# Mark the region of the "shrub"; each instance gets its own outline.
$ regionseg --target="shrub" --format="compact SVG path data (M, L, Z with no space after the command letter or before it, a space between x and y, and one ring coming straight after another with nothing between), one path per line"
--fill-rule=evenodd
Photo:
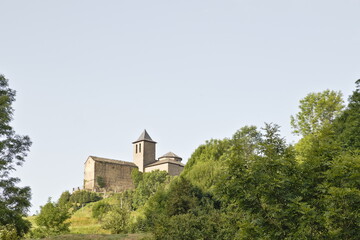
M111 210L111 205L107 203L102 202L98 202L94 204L92 208L92 217L98 219L99 221L103 219L103 218L106 214L108 212Z
M0 226L0 240L17 240L21 238L17 235L17 233L16 229L14 225L3 225L5 226Z
M44 234L45 236L56 235L69 232L69 227L70 223L65 221L70 218L70 214L69 214L67 209L66 208L62 208L58 206L54 203L50 201L48 203L41 207L41 209L40 213L36 218L35 220L40 229L35 230L34 233L39 235Z
M128 209L117 206L111 211L107 213L103 220L103 225L101 226L105 229L110 230L112 234L126 233L127 231L127 226L130 215L130 211Z
M69 200L69 201L73 206L75 210L76 210L82 207L88 203L92 202L96 202L102 199L102 197L101 197L96 193L83 190L81 191L77 191L72 194Z

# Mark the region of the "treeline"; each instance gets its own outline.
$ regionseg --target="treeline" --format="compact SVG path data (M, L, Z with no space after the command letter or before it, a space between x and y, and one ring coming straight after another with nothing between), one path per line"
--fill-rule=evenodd
M290 119L295 133L302 137L295 145L288 144L279 132L279 126L275 124L266 124L260 129L254 126L244 126L231 137L221 140L211 140L197 148L189 160L181 176L174 179L167 185L159 189L145 204L140 210L143 214L140 222L146 231L152 231L155 239L358 239L360 233L360 79L356 83L356 89L349 98L348 104L345 108L341 93L329 90L319 93L311 93L300 101L300 112Z
M128 232L152 232L153 239L286 239L358 239L360 235L360 81L359 79L346 107L340 92L327 90L319 93L311 93L299 102L300 111L290 119L294 132L302 138L295 144L288 144L280 134L278 125L265 123L263 127L246 126L235 132L231 138L213 139L198 147L188 161L180 177L170 177L165 172L157 171L149 173L132 172L136 189L116 195L116 201L111 204L103 201L96 202L92 208L93 217L102 223L103 228L108 229L113 233ZM58 206L79 206L70 202L71 196L62 196L58 202ZM62 199L68 199L68 203L62 204Z

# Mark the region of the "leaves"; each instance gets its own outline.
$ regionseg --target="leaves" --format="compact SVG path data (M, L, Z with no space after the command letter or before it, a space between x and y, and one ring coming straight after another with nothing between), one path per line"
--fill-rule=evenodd
M299 104L300 111L295 117L291 115L291 124L294 130L294 133L299 134L303 136L319 131L324 126L326 126L334 122L335 119L340 115L342 110L344 106L341 92L327 90L317 93L311 93L307 95L304 99L300 100L300 106Z
M12 108L12 104L15 100L15 91L8 87L8 80L2 75L0 75L0 225L7 225L12 224L16 228L18 236L21 236L28 231L30 227L30 223L22 219L22 217L27 211L30 206L31 191L29 187L19 187L15 185L21 180L10 176L10 173L15 170L15 167L23 163L31 145L30 137L26 136L21 136L17 135L10 125L12 118L14 109Z

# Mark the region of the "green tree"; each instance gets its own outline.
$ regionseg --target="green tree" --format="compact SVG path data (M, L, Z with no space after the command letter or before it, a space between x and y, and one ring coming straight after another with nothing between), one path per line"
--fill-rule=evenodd
M126 233L127 232L127 228L130 216L130 209L123 207L119 206L115 206L109 213L104 216L103 221L102 227L105 229L110 230L112 234Z
M198 147L191 156L188 161L181 175L188 179L193 184L199 187L204 191L212 191L212 189L219 176L222 174L222 169L223 161L222 157L227 150L231 147L230 142L228 139L219 140L211 139L204 144Z
M324 126L328 125L334 122L335 118L341 114L344 107L342 96L341 92L326 90L318 93L311 93L301 100L299 106L300 110L295 116L291 116L291 125L293 128L295 134L299 134L303 136L319 131Z
M19 187L15 185L21 180L19 178L11 177L10 173L14 171L16 166L22 165L31 145L31 142L28 136L18 136L10 125L13 115L14 109L12 108L12 104L15 100L15 91L9 88L7 79L2 75L0 75L0 226L11 225L15 226L18 235L20 236L29 231L30 223L22 218L26 213L30 205L30 201L31 195L29 187Z
M223 176L216 186L217 191L217 196L221 198L223 210L227 212L235 212L238 218L234 217L233 221L237 228L234 238L239 239L297 239L302 234L297 235L303 214L300 209L299 205L304 204L302 200L301 178L301 172L298 164L295 160L295 153L292 147L287 145L285 141L279 134L279 126L272 124L265 124L262 132L257 132L255 128L244 127L232 138L233 146L224 156L226 159L226 165Z
M347 107L343 113L340 117L336 119L335 124L335 130L337 138L342 144L343 148L355 150L360 150L360 79L356 81L356 89L353 93L349 98L349 102Z
M58 200L58 202L57 202L60 207L69 208L70 206L69 202L70 200L71 195L69 191L64 191L66 192L63 192Z
M69 201L74 208L77 209L78 209L91 202L96 202L102 199L98 194L94 192L90 192L85 190L80 190L82 191L77 191L71 194Z
M160 186L162 186L165 182L169 182L170 178L170 177L166 171L161 171L158 170L146 173L142 173L140 174L136 172L133 172L133 177L135 177L134 181L137 186L134 193L132 206L136 209L144 205L148 198L154 194Z
M324 175L326 180L324 184L327 191L324 200L325 211L324 215L326 223L326 226L332 239L356 239L360 234L360 153L344 153L333 160L330 164L329 170L326 171Z
M46 236L54 235L58 235L60 234L69 232L69 229L70 223L66 221L70 218L70 214L69 214L67 209L65 208L60 207L56 204L52 202L49 199L48 203L41 207L40 214L36 217L35 221L39 227L38 231L44 232Z
M102 221L102 228L109 230L114 234L123 233L129 232L128 231L130 227L129 224L130 219L131 205L132 195L131 191L126 191L117 195L117 203L114 205L112 205L110 210L106 209L107 213L103 216Z

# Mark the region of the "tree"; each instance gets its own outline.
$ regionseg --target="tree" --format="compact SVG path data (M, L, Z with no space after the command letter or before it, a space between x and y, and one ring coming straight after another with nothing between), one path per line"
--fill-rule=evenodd
M70 199L69 197L69 202L75 210L76 210L82 207L91 202L96 202L102 199L98 194L94 192L90 192L85 190L80 190L82 191L77 191L71 194Z
M133 181L135 182L136 188L134 192L133 201L132 206L136 209L144 205L148 198L154 194L160 186L162 186L165 182L169 182L170 177L166 171L162 171L156 170L151 172L145 173L141 173L136 170L135 169L132 173Z
M114 206L113 204L110 209L106 209L107 213L105 213L102 217L102 228L106 229L111 231L112 234L117 234L122 232L126 233L127 232L129 228L129 224L131 208L131 201L132 195L131 191L125 191L117 195L117 202Z
M16 166L21 166L23 163L31 145L30 137L17 135L10 125L13 115L14 109L12 108L12 104L15 100L15 91L9 88L7 79L2 75L0 75L0 225L14 225L19 236L20 236L29 231L30 223L22 218L26 213L30 205L31 192L29 187L19 187L15 185L21 180L19 178L11 177L10 173L14 171Z
M48 203L41 207L41 209L40 214L36 217L35 221L39 227L38 231L43 232L45 236L56 235L69 232L69 229L70 223L65 221L70 218L70 214L69 214L67 209L65 208L60 207L56 204L50 201L50 198L48 202Z
M64 191L66 192L63 192L57 202L60 207L69 208L70 206L69 202L70 200L71 195L69 191Z
M311 93L307 95L304 99L300 100L300 104L299 106L300 110L295 117L291 115L291 124L294 130L294 134L299 134L303 136L319 131L322 127L330 124L334 122L335 118L341 114L344 107L342 96L341 92L327 90L317 93Z
M109 212L104 216L102 227L105 229L110 230L112 234L118 234L123 232L126 233L127 231L127 227L130 216L130 210L127 208L119 206L116 206Z
M349 102L347 107L343 113L335 122L335 129L337 138L342 144L344 148L356 149L360 149L360 79L356 81L356 89L353 93L349 98Z

